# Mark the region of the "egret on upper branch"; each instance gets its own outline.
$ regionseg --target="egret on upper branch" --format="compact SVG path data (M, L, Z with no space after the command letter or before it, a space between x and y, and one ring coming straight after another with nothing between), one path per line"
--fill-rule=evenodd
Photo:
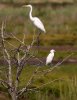
M46 59L46 65L50 64L52 62L54 55L55 50L53 49L51 50L50 51L50 52Z
M36 27L45 33L46 33L45 27L44 26L40 19L37 17L33 17L32 14L32 5L25 5L22 7L29 7L30 9L29 15L30 19Z

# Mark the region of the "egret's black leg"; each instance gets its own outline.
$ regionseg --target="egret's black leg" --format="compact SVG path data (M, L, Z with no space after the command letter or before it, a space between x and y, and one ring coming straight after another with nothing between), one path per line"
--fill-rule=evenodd
M39 52L40 41L40 38L41 32L39 32L37 36L37 48Z
M41 45L40 44L40 34L42 33L39 33L37 37L37 46Z

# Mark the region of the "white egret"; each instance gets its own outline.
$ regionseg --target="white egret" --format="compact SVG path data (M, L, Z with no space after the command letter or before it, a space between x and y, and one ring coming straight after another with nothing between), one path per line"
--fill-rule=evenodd
M55 50L53 49L51 50L50 51L50 52L46 59L46 65L50 64L52 62L54 55Z
M40 19L37 17L33 17L32 14L32 5L25 5L22 7L29 7L30 9L29 15L30 19L36 27L45 33L46 33L45 27L44 26Z

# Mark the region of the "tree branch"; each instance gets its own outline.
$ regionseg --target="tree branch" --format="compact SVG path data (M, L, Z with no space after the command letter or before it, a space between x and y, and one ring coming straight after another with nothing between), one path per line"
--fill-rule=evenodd
M2 41L3 51L3 55L5 59L8 63L9 69L8 73L9 75L8 74L9 78L9 85L12 86L12 77L11 64L10 55L7 50L5 46L4 40L5 42L4 37L4 32L3 34L4 26L4 22L2 22L1 35ZM6 56L7 56L7 57L6 58Z
M7 81L0 79L0 84L5 84L5 85L3 85L5 88L10 88L10 86L9 83ZM6 87L7 86L7 87Z

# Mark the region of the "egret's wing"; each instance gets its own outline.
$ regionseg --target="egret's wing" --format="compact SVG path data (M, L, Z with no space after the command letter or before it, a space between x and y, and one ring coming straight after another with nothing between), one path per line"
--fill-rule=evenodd
M50 63L51 61L51 54L49 54L46 59L46 64Z
M46 32L43 24L39 18L35 17L34 18L34 25L41 30L45 32Z
M51 55L51 53L47 56L46 63L47 64L48 64L52 62L54 56L53 52Z

